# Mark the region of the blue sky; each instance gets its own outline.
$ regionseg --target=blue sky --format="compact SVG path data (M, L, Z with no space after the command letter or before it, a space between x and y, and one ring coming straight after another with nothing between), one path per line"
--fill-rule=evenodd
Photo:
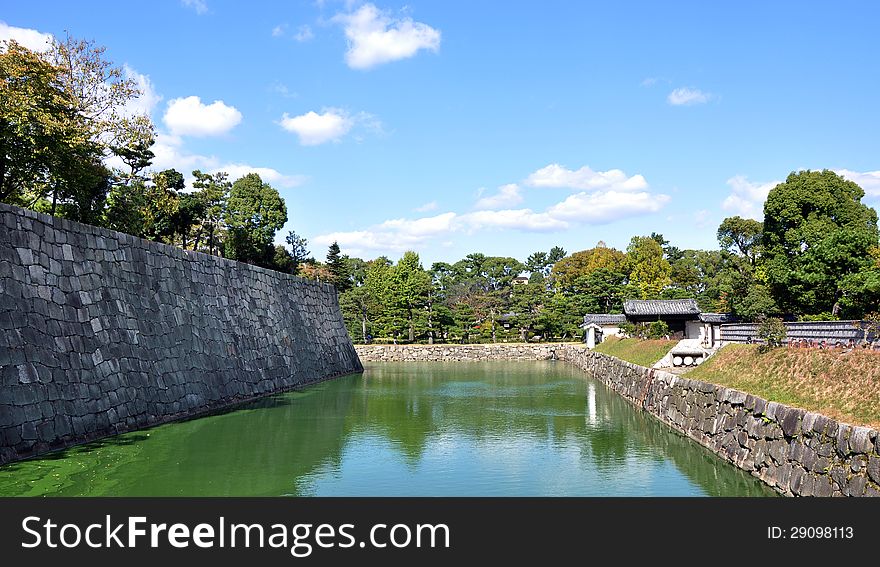
M424 263L456 260L474 251L520 258L558 244L570 252L593 247L599 240L623 249L632 235L660 232L679 247L716 248L715 231L724 216L759 216L766 191L793 170L830 168L858 182L868 193L865 203L880 206L880 104L880 51L875 37L880 5L874 2L740 2L723 7L709 2L502 2L426 1L396 2L157 0L153 2L7 2L0 12L0 36L39 46L47 34L92 39L145 88L136 109L150 113L160 133L156 148L157 168L227 170L235 177L254 169L279 190L287 202L290 228L308 239L313 255L322 259L331 240L338 240L344 253L369 259L384 254L397 260L407 248L419 252Z

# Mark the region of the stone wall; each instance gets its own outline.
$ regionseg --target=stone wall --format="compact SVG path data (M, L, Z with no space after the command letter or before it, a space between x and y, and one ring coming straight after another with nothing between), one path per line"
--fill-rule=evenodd
M607 355L589 350L583 344L561 344L419 345L360 345L356 348L363 361L375 362L398 361L463 361L521 359L556 359L573 363L633 403L684 435L698 442L729 462L759 478L783 494L791 496L880 496L880 435L876 430L842 423L819 414L773 402L729 388L635 365Z
M334 287L260 268L0 204L0 464L102 437L225 408L246 400L363 369L343 324Z
M495 343L496 344L468 344L464 345L454 344L414 345L356 345L355 348L361 360L365 362L397 362L458 361L517 360L546 360L559 358L556 353L563 348L562 344Z
M733 464L759 478L783 494L791 496L880 496L880 435L876 430L842 423L819 414L773 402L729 388L639 366L576 346L567 346L559 352L560 358L575 364L669 426L700 443Z

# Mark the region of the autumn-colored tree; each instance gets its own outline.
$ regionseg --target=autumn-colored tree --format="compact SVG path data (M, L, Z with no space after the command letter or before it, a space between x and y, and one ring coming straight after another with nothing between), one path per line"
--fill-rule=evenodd
M572 293L582 290L587 280L595 271L603 269L613 273L626 273L626 257L624 253L616 249L607 247L601 242L596 247L574 253L558 261L552 269L551 276L557 289Z

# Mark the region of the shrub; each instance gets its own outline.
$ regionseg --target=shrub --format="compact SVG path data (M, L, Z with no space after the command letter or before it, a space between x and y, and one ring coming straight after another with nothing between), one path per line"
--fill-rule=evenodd
M637 326L631 322L627 321L619 325L620 332L626 336L632 338L637 338Z
M765 342L759 347L759 351L763 353L782 345L787 333L782 319L774 317L764 317L759 322L757 333L757 338Z
M648 339L662 339L671 333L668 325L666 322L658 320L650 323L647 325L646 334Z

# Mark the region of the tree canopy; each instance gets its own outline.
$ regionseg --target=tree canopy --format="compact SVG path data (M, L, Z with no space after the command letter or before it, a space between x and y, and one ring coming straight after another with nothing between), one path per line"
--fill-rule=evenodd
M793 313L826 312L836 315L840 312L842 300L847 291L845 284L847 276L871 268L875 262L870 250L878 245L877 212L860 202L865 193L858 185L828 170L818 171L802 171L790 174L785 181L771 190L764 207L765 216L762 243L767 282L774 297L782 309Z

